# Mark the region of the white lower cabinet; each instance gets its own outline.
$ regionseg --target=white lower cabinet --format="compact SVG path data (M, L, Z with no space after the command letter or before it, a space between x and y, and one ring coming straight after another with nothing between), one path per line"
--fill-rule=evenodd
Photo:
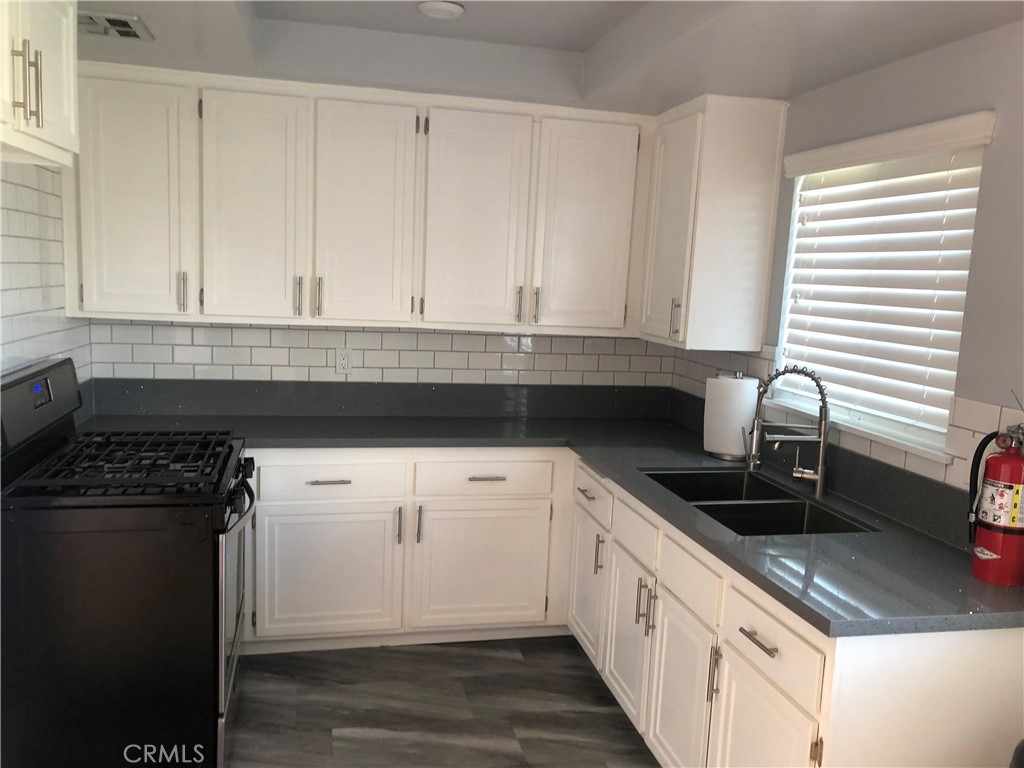
M608 532L580 507L575 505L573 523L570 583L569 624L581 646L597 668L601 669L608 578L606 564L608 544Z
M284 637L395 630L400 628L402 615L403 524L406 511L401 502L321 502L262 504L257 511L256 632L259 637Z
M646 721L646 742L661 764L678 768L705 765L711 707L709 672L711 657L716 645L716 634L699 620L674 596L659 584L657 598L654 602L652 659L650 673L650 693Z
M773 686L738 652L728 643L723 643L717 671L717 693L712 710L708 765L724 768L731 766L776 766L782 768L811 765L811 746L817 739L818 723Z
M418 500L409 542L413 549L407 622L410 627L421 628L535 623L545 620L548 571L548 548L551 508L549 500L459 499L451 501Z
M606 681L619 703L638 731L643 733L643 712L650 652L650 627L648 616L655 577L616 542L612 542L609 557L610 598L603 670Z

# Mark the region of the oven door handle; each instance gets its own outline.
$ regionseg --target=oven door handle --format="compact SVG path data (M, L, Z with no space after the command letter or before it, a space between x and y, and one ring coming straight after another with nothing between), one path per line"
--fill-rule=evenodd
M255 493L248 480L243 478L240 483L240 489L247 499L247 503L243 512L233 512L232 514L237 516L235 522L227 526L225 533L231 533L238 530L249 522L253 514L256 500ZM234 497L237 501L239 489L236 487Z

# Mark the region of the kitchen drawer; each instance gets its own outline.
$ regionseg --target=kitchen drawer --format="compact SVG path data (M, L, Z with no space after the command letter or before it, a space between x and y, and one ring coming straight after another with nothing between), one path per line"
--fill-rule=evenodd
M666 537L662 542L658 570L658 581L670 591L699 618L710 627L717 627L722 591L722 578L716 574L675 542Z
M553 466L549 461L508 461L474 462L457 461L453 462L417 462L415 477L415 495L422 496L546 496L551 495Z
M657 560L658 529L644 518L619 497L615 497L614 506L612 532L613 537L639 561L648 570L654 571Z
M758 669L808 712L815 713L819 709L824 663L824 654L787 628L765 610L731 587L726 591L721 634ZM760 647L758 643L776 652L774 656ZM741 628L751 635L757 634L752 638L741 632Z
M595 475L581 463L577 462L574 473L573 486L573 497L576 503L584 509L606 529L610 529L612 520L612 495Z
M405 496L407 483L407 464L400 463L263 466L259 467L259 497L261 501L281 501L326 500Z

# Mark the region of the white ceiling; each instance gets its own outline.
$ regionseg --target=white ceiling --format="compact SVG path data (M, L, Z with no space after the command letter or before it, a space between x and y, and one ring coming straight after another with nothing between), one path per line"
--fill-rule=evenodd
M594 2L581 0L572 2L525 2L521 0L463 0L464 14L457 20L443 21L426 17L417 11L418 3L395 0L384 2L345 1L337 2L282 0L262 0L253 6L258 19L319 24L391 32L468 40L578 52L583 52L632 14L641 9L646 2Z
M80 0L82 11L139 14L157 37L152 43L79 35L79 57L84 59L231 74L500 98L654 114L704 93L787 99L852 76L1024 18L1024 1L885 0L722 2L549 2L543 1L467 2L464 17L449 23L422 18L411 2L252 1Z

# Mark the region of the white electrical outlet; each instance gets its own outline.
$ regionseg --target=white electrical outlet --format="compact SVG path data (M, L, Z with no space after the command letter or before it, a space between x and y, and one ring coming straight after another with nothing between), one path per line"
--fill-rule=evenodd
M342 374L345 373L350 373L352 370L350 349L338 349L336 355L336 373Z

